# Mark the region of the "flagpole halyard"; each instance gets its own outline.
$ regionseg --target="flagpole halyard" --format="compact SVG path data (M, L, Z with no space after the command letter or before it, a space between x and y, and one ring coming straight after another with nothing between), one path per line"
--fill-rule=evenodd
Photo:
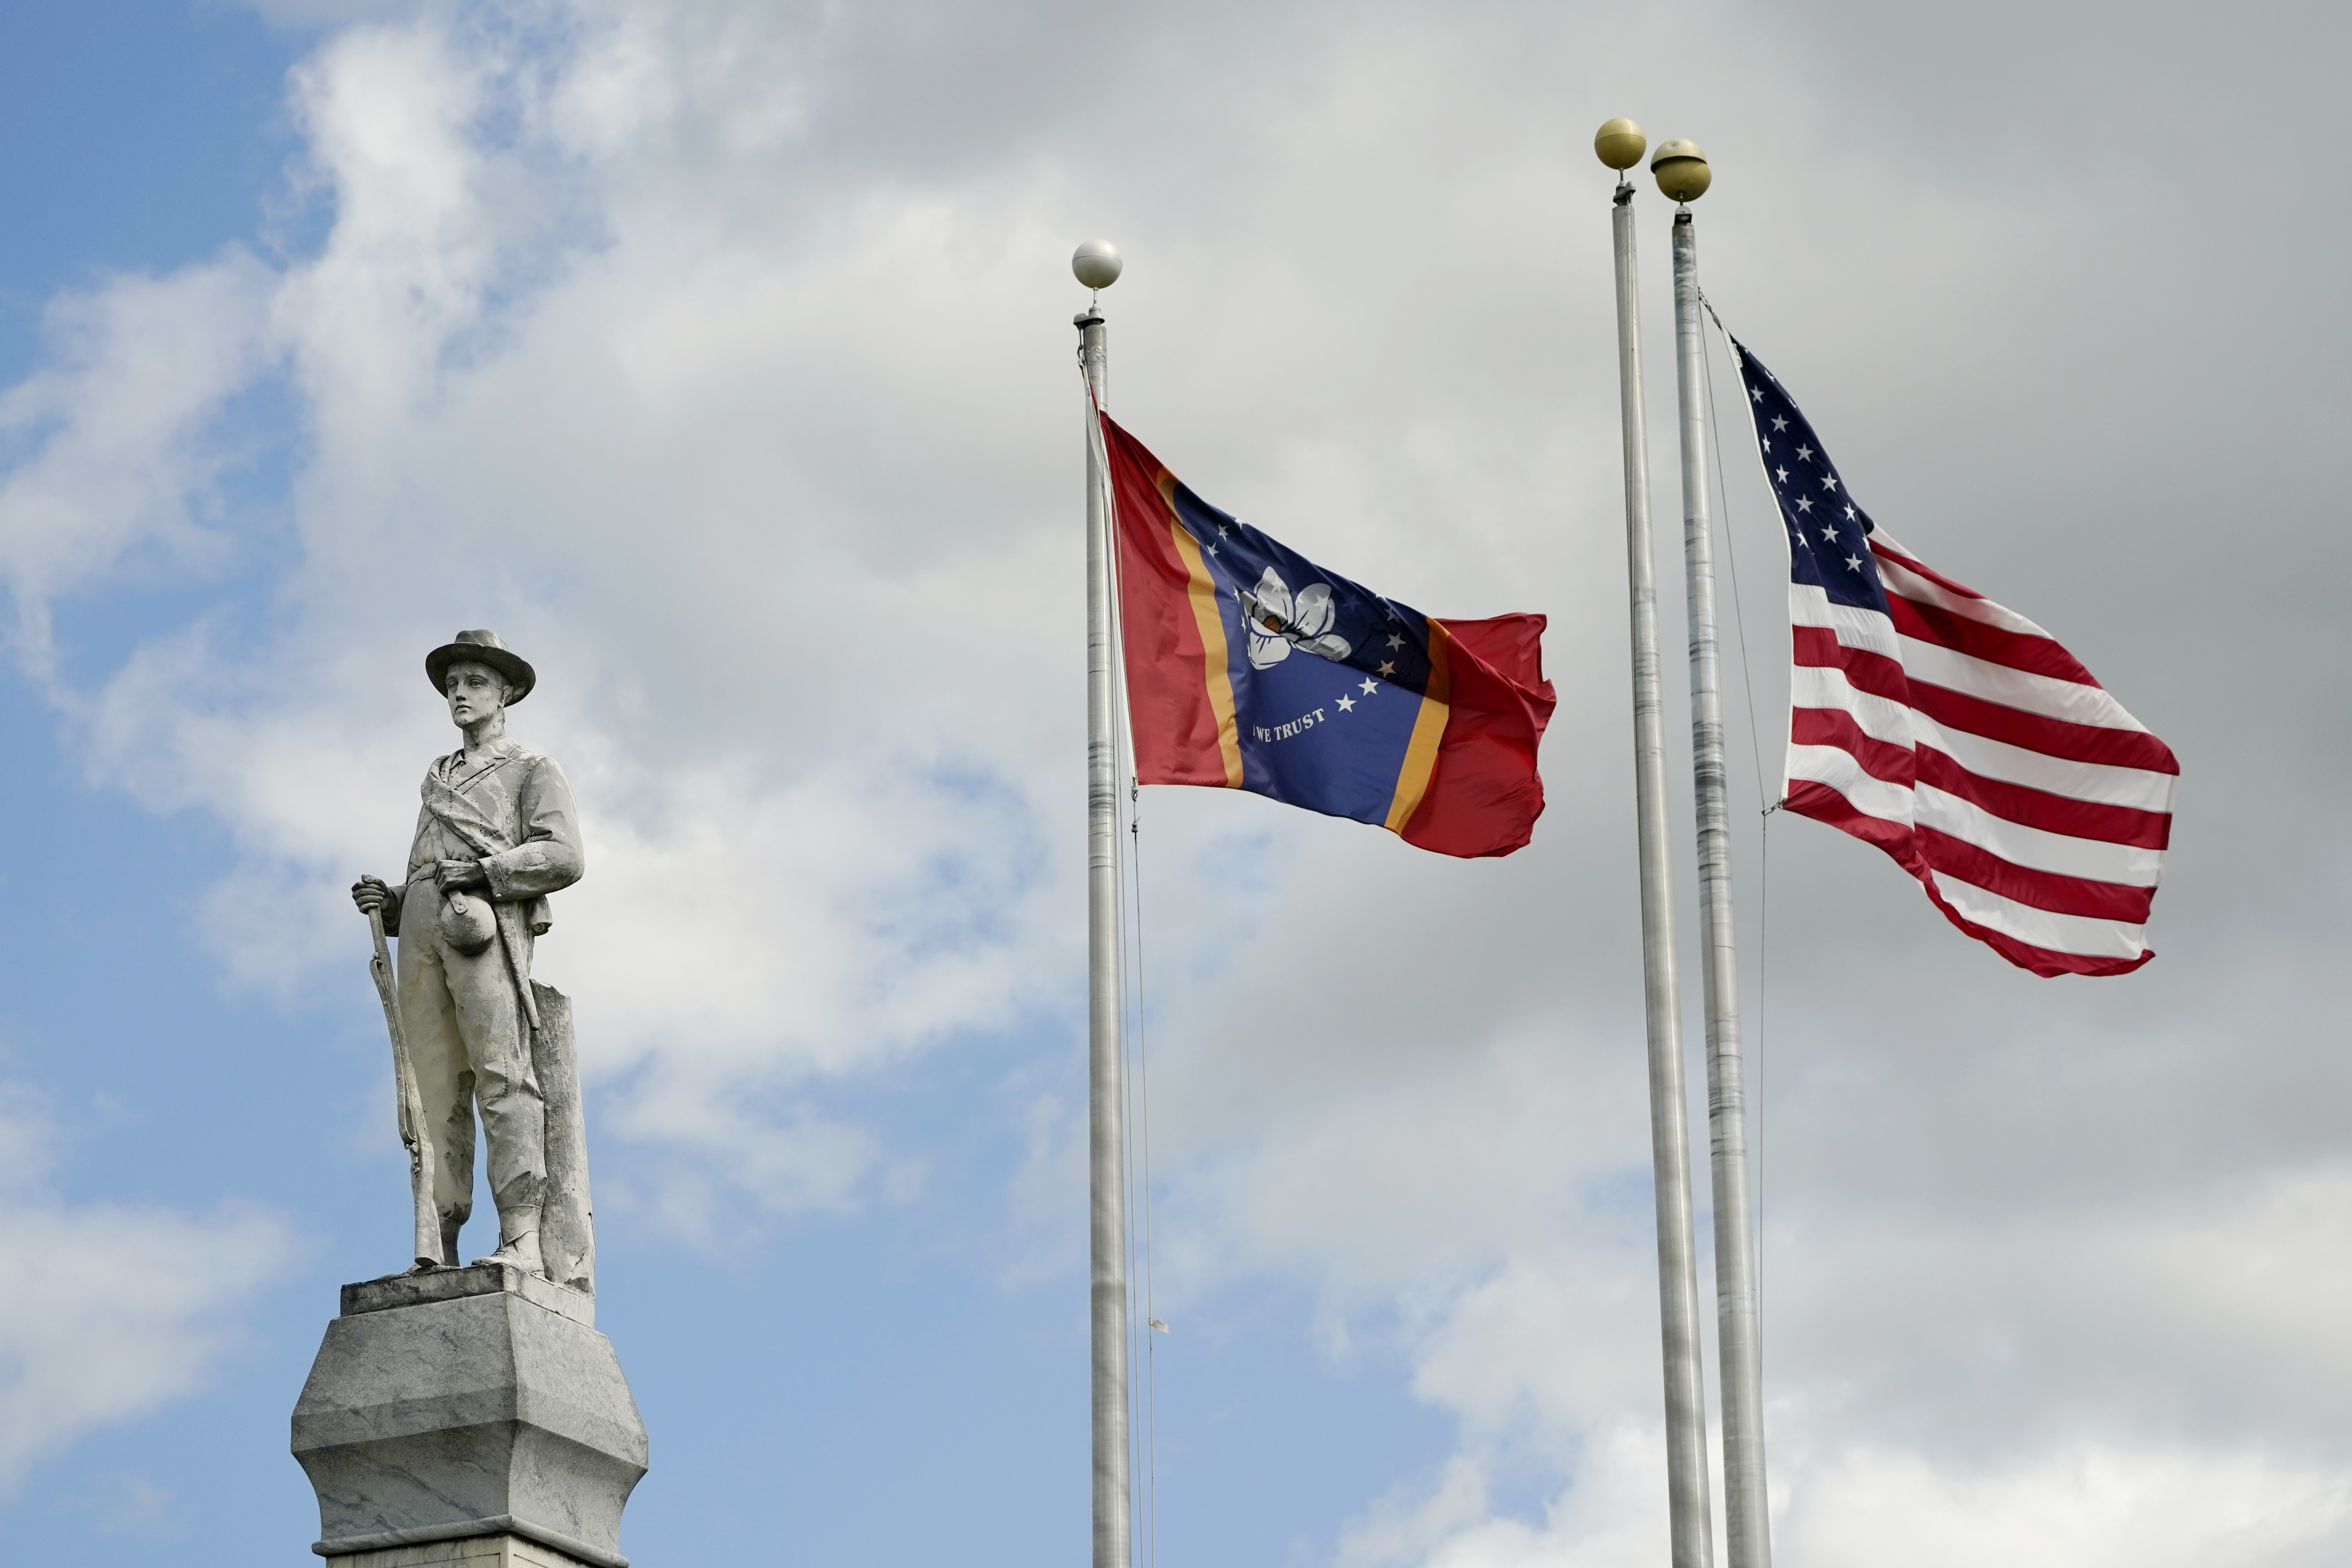
M1075 318L1088 389L1087 536L1088 1012L1092 1459L1092 1568L1130 1568L1131 1540L1129 1408L1126 1162L1124 1142L1117 863L1117 756L1109 513L1100 423L1097 412L1107 394L1107 331L1101 312L1091 303ZM1071 262L1077 280L1097 292L1117 279L1122 266L1118 253L1107 241L1081 244Z
M1728 1568L1769 1568L1770 1552L1760 1393L1760 1343L1756 1282L1756 1245L1747 1146L1744 1069L1739 1028L1730 836L1707 484L1703 309L1696 271L1695 226L1687 204L1707 190L1712 176L1699 147L1677 140L1661 145L1651 164L1663 193L1679 204L1673 227L1680 438L1691 679L1693 763L1700 884L1704 998L1705 1002Z
M1627 542L1640 899L1667 1448L1670 1546L1672 1568L1711 1568L1713 1553L1701 1343L1672 888L1664 713L1639 331L1633 185L1621 176L1612 211ZM1640 161L1646 142L1637 124L1622 119L1604 123L1595 140L1596 155L1620 174Z

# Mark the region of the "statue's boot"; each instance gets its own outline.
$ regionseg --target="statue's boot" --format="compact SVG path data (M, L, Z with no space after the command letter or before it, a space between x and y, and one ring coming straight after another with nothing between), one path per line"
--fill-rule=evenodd
M540 1215L537 1210L524 1211L517 1210L511 1215L501 1215L501 1229L505 1237L496 1251L488 1258L475 1260L478 1265L496 1262L508 1263L546 1279L546 1273L539 1237Z

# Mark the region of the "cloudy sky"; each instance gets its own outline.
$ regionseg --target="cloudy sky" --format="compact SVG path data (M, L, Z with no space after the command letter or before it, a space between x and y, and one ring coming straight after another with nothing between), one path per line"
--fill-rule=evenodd
M452 5L90 0L0 11L0 793L13 827L0 860L0 1532L46 1563L299 1561L317 1521L284 1425L341 1284L399 1264L406 1196L352 877L399 869L422 766L452 740L419 658L458 626L494 626L542 672L515 732L563 761L582 797L591 860L540 962L578 1000L602 1231L602 1310L653 1436L623 1544L638 1561L1078 1563L1087 1548L1083 1119L1081 447L1068 250L1102 234L1129 258L1107 308L1114 411L1200 492L1349 575L1443 616L1542 611L1561 703L1543 759L1551 808L1522 854L1464 864L1244 795L1157 790L1142 801L1152 1043L1157 1544L1171 1568L1614 1568L1664 1559L1664 1477L1635 919L1607 192L1588 138L1613 114L1706 146L1717 183L1697 209L1709 295L1801 400L1869 510L1929 562L2049 626L2182 758L2186 782L2149 967L2118 981L2036 981L1958 935L1877 853L1810 822L1742 816L1738 881L1765 1217L1765 1374L1777 1544L1788 1563L2292 1567L2352 1555L2352 1172L2344 1023L2322 991L2345 943L2347 656L2342 181L2344 13L2315 4L2078 5L1208 0L1180 7L658 0ZM1725 448L1749 668L1731 695L1737 790L1774 771L1782 691L1777 522L1732 430ZM1659 510L1673 510L1665 203L1640 199Z

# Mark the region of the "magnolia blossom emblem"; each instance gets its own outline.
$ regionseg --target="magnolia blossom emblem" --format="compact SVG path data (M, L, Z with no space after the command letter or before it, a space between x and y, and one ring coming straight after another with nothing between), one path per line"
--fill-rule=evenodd
M1295 597L1277 573L1269 566L1255 590L1235 592L1249 630L1247 656L1252 668L1265 669L1288 658L1293 646L1336 662L1346 659L1351 650L1348 641L1329 632L1337 617L1329 585L1319 583L1305 586Z

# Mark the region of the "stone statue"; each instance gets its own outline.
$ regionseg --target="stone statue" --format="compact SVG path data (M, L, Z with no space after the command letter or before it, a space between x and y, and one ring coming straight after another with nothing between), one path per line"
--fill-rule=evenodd
M397 1004L421 1110L417 1135L431 1143L432 1200L441 1224L440 1262L455 1266L458 1234L472 1211L475 1105L478 1104L500 1240L488 1259L590 1290L585 1170L568 1000L530 979L534 940L551 928L548 897L580 879L584 863L573 795L560 765L506 735L506 711L533 690L536 672L489 630L467 630L426 656L425 670L464 737L462 748L432 763L422 784L423 802L403 884L363 875L351 891L362 913L380 911L386 934L398 937Z
M291 1417L291 1449L318 1495L321 1536L310 1549L331 1568L629 1568L618 1547L622 1510L650 1461L646 1430L611 1342L594 1328L593 1246L570 999L530 977L533 941L550 929L548 897L579 880L584 865L572 794L559 765L505 735L505 711L532 691L536 672L489 630L470 630L426 656L425 670L464 737L462 748L431 764L403 883L365 876L352 889L354 903L375 925L373 964L393 1042L415 1199L415 1269L346 1286ZM478 1103L501 1237L490 1257L456 1268L457 1234L470 1214ZM396 977L383 952L386 933L398 940Z

